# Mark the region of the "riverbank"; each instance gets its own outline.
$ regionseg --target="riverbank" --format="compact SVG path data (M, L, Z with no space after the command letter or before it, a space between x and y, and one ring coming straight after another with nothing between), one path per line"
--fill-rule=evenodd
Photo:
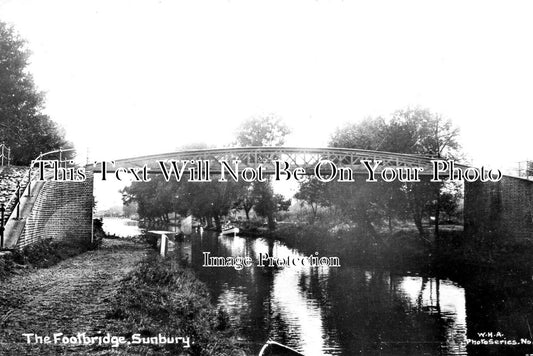
M295 248L307 254L318 252L322 256L336 256L340 258L341 264L357 266L380 267L394 270L398 272L407 271L418 273L430 273L445 276L459 276L472 268L516 271L521 269L528 270L533 267L530 256L533 251L533 245L527 241L519 242L496 242L486 237L484 241L466 238L462 230L452 226L442 226L439 233L439 242L437 243L432 236L422 239L416 230L403 229L392 233L381 233L376 238L366 235L354 228L333 229L329 225L294 224L280 224L275 231L260 230L242 231L241 235L246 236L280 240L290 247Z
M124 282L118 291L106 316L109 321L107 331L130 338L137 332L143 341L156 337L182 337L184 342L162 345L155 344L138 346L124 346L125 355L135 351L142 354L150 352L163 355L240 355L246 354L235 345L236 340L229 327L228 316L224 310L214 308L210 301L210 296L205 284L199 281L191 270L180 265L179 261L169 258L163 260L155 253L151 251L148 256Z
M316 252L323 256L335 256L340 258L341 264L353 266L382 266L387 268L424 270L428 268L428 261L431 255L431 250L423 240L416 238L415 234L403 231L398 232L391 236L381 236L378 241L369 236L363 237L361 233L353 228L335 230L327 226L303 224L279 225L275 231L264 232L263 237L277 239L292 247L309 254Z
M71 240L67 239L63 240L43 239L31 245L29 245L21 249L17 249L3 252L0 258L0 281L28 270L51 267L62 261L79 255L87 251L93 250L98 248L103 238L103 232L96 230L94 242L78 240L75 239Z
M119 355L173 355L178 354L189 355L242 355L237 347L231 345L230 332L226 330L226 318L224 312L215 310L209 302L209 295L204 285L196 279L193 273L170 261L162 261L142 243L124 239L104 239L101 247L62 261L48 268L37 268L20 271L1 282L0 313L0 355L55 355L59 354L80 355L99 355L111 353ZM117 338L123 337L126 342L133 340L137 333L139 337L162 336L178 336L189 337L191 347L186 349L179 345L141 345L123 344L115 348L108 344L97 345L80 343L73 340L63 343L61 339L54 343L53 335L58 333L76 337L78 333L85 333L85 337L104 337L108 334ZM50 337L52 341L48 344L35 336Z

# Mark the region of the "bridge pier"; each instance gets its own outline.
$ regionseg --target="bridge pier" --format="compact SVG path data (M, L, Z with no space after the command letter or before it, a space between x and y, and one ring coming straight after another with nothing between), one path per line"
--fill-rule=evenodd
M479 182L465 183L464 216L464 229L466 237L481 241L489 240L497 244L504 243L533 242L533 181L525 179L508 176L504 176L499 182Z

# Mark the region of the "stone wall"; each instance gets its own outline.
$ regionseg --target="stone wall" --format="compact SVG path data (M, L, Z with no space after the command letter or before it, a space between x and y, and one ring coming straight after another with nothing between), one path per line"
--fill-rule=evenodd
M468 236L483 239L487 238L491 235L498 240L502 239L507 242L528 240L533 241L533 181L508 176L504 176L501 181L494 183L482 182L469 183L465 184L465 200L464 213L465 231Z
M86 172L87 176L86 180L82 182L71 182L49 181L45 182L41 190L30 215L26 220L26 224L17 244L17 247L23 247L36 241L42 238L65 239L76 239L90 241L92 237L92 225L94 200L93 191L93 177L91 172Z

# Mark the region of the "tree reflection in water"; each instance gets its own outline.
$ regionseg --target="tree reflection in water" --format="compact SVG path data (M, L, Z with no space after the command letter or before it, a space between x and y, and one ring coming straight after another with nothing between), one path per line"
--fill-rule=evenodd
M177 241L176 258L187 261L209 288L214 302L225 309L240 337L256 352L267 339L271 338L312 355L500 355L533 353L533 346L465 346L466 338L477 339L480 332L500 332L508 339L532 339L533 303L533 286L531 272L526 270L471 269L469 273L453 276L453 282L445 278L394 273L384 269L351 267L341 262L341 268L245 268L240 271L230 268L202 268L204 250L215 256L249 256L256 260L259 253L264 252L281 257L287 254L299 254L297 250L290 249L278 242L229 236L221 237L210 232Z
M206 234L202 237L194 236L181 244L192 246L192 266L209 286L214 302L228 311L231 321L243 338L258 346L270 338L291 346L309 355L351 355L355 354L414 355L449 353L460 355L465 354L466 348L457 336L466 332L464 290L459 286L448 281L414 276L397 276L387 271L378 269L370 271L354 267L329 268L325 267L259 268L255 266L237 271L232 268L202 268L202 251L209 251L214 256L251 256L255 262L260 252L279 257L299 253L278 242L256 239Z

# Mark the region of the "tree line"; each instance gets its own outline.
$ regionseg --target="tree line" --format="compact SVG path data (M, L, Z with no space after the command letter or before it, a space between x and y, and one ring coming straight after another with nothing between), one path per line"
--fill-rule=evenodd
M391 182L379 182L375 183L357 182L350 184L332 182L324 183L312 177L302 183L295 197L310 207L312 213L311 222L315 221L318 207L333 207L347 219L351 220L363 231L380 243L380 236L377 232L377 227L386 224L392 233L393 221L412 221L416 227L421 238L427 241L428 232L423 222L433 218L435 234L438 238L439 223L441 215L451 216L457 211L462 194L462 188L456 183L441 183L429 182L429 178L422 177L420 182L413 183ZM458 137L460 132L451 121L427 109L409 108L394 112L389 118L377 117L370 117L356 123L349 123L337 129L330 139L329 147L337 147L352 148L428 156L437 159L462 159Z
M334 208L337 215L352 223L378 242L381 238L376 229L386 223L392 232L393 221L412 221L424 240L427 234L423 221L433 217L437 235L439 218L443 212L450 216L456 211L461 194L461 188L453 184L432 183L424 180L418 183L387 182L367 183L361 180L354 183L322 182L310 175L299 187L294 197L302 204L308 206L311 212L309 222L314 223L320 208ZM265 218L270 229L275 229L275 214L289 208L291 201L279 194L275 194L271 181L250 183L242 182L223 182L195 183L184 181L165 182L160 176L147 183L134 183L123 191L125 204L136 200L140 217L150 220L168 220L169 213L176 212L183 215L192 214L221 229L221 219L234 209L243 211L249 221L251 209L258 215ZM367 118L359 122L346 124L335 131L328 142L330 147L353 148L422 155L446 159L457 159L461 157L458 139L459 130L449 120L426 109L415 108L396 111L390 118L376 117ZM232 146L282 146L291 130L277 117L260 117L247 120L239 128ZM188 148L207 148L196 145Z
M271 181L257 182L232 181L222 182L217 181L197 183L184 180L166 182L160 174L148 182L134 182L122 191L124 204L137 202L139 217L154 223L158 221L169 222L171 213L177 213L183 216L191 214L200 219L209 226L213 225L219 231L222 227L222 219L234 209L245 211L247 220L250 220L250 212L252 208L258 216L265 218L270 229L275 229L275 216L278 211L287 210L291 202L282 195L275 193ZM239 127L233 146L282 146L285 141L285 136L291 131L278 117L253 118L245 122ZM181 149L198 149L208 147L202 143L183 147Z
M65 140L65 134L61 127L53 121L49 116L44 113L45 103L44 93L38 91L29 69L30 52L27 48L27 44L12 27L0 21L0 144L4 143L11 149L12 165L27 165L42 152L52 151L61 148L70 148L71 144Z

